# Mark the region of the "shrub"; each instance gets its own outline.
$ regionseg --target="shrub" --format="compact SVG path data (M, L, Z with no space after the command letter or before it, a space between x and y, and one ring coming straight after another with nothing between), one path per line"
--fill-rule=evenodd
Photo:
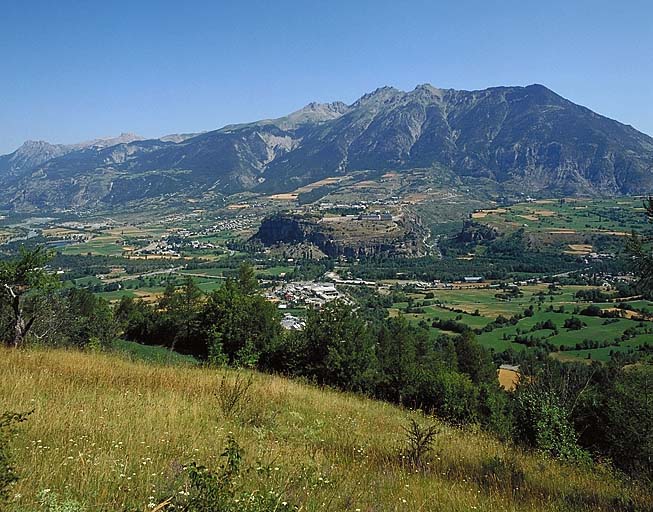
M576 317L571 317L564 320L564 328L566 328L570 330L579 330L586 326L586 324Z
M60 499L58 495L49 489L43 489L38 496L39 504L44 512L85 512L86 508L77 501L70 498Z
M225 375L222 376L216 396L219 405L224 415L228 417L235 416L242 412L249 406L252 401L252 395L250 389L253 383L253 378L251 374L246 376L241 372L237 372L234 379L230 379Z
M434 442L438 433L438 429L436 425L421 426L416 420L411 418L409 425L403 427L405 434L405 446L401 451L401 457L413 466L423 468L427 460L427 458L432 451Z
M601 316L602 314L602 310L599 306L592 304L586 308L582 310L581 310L580 314L586 316Z
M9 412L5 412L0 417L0 506L8 500L10 486L18 480L18 476L15 471L9 446L12 429L15 425L26 420L30 413L25 414Z
M478 389L472 382L468 376L460 373L443 371L437 372L423 371L418 377L419 381L418 386L418 403L426 410L454 424L463 424L477 421L478 397Z
M629 368L621 372L611 387L610 392L606 394L607 439L610 452L616 464L632 473L653 480L653 401L651 397L651 391L653 384L653 368L646 366Z
M586 454L577 446L577 435L566 410L562 404L560 398L552 391L538 388L535 384L518 389L516 394L515 413L515 425L518 436L522 441L557 458L566 459L582 459Z
M182 484L182 491L176 490L172 497L160 500L158 506L155 502L148 505L156 510L181 510L188 512L273 512L299 510L283 500L282 494L271 489L259 489L252 491L239 488L240 476L242 472L243 451L231 434L227 440L227 445L221 456L224 460L222 465L217 471L213 471L204 466L193 463L185 468L186 481Z

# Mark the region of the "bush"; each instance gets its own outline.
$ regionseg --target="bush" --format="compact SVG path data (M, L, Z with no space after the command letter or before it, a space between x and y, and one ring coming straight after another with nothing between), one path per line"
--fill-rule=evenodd
M577 444L577 435L568 413L562 404L560 399L554 392L539 388L535 385L528 385L517 390L515 408L515 426L519 439L533 447L548 453L555 457L569 460L580 459L584 457L584 453Z
M592 304L586 308L582 310L581 310L580 314L586 316L602 316L602 310L599 306Z
M607 436L608 445L615 464L631 472L653 480L653 401L650 396L653 388L653 367L639 367L629 368L620 372L607 395L605 414L607 418Z
M38 494L39 505L44 512L85 512L86 508L77 501L70 498L60 499L58 495L49 489L45 489Z
M428 455L432 452L433 444L438 433L438 429L435 425L421 426L416 420L411 419L409 425L403 428L405 435L405 448L401 450L401 454L402 458L415 467L424 467Z
M579 330L586 326L586 324L576 317L571 317L564 320L564 328L571 330Z
M15 471L9 445L11 433L14 426L26 420L30 413L25 414L9 412L5 412L0 417L0 505L7 502L11 485L18 481L18 476Z
M424 409L454 424L460 424L471 423L477 421L478 397L478 389L472 382L468 376L455 372L442 371L438 372L430 372L426 371L419 374L418 394L420 403Z
M250 389L253 383L253 378L251 374L246 376L240 371L235 374L235 379L228 379L226 375L222 376L216 395L220 409L226 417L236 416L249 406L252 400L252 395Z
M243 451L231 435L227 438L227 447L221 455L224 461L220 468L215 472L205 467L193 463L185 468L185 481L182 485L182 490L174 492L173 497L162 500L158 503L150 503L148 507L160 510L167 509L181 510L188 512L263 512L299 510L284 501L281 494L271 489L260 489L249 491L238 487L242 470Z

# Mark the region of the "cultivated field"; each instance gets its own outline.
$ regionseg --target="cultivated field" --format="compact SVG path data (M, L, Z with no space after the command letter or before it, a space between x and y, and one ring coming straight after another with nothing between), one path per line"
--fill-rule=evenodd
M638 300L619 300L615 295L611 302L598 303L594 304L605 311L614 311L617 303L623 302L638 311L623 311L624 318L605 318L579 314L592 303L575 298L577 291L596 289L590 286L563 286L551 292L546 284L521 286L518 297L500 298L501 290L497 288L480 288L442 289L433 291L434 298L425 300L425 293L413 294L413 306L419 307L420 312L409 312L409 303L395 303L389 311L391 315L404 313L409 320L416 322L424 319L429 325L435 320L453 320L474 329L483 329L500 315L506 318L523 314L528 307L533 307L533 316L525 316L516 323L497 327L488 332L480 332L476 337L481 344L497 352L509 349L521 351L540 342L550 343L554 347L553 354L564 359L609 360L611 352L631 353L646 344L653 344L653 319L645 312L653 313L653 302ZM578 329L565 328L565 321L577 317L584 325ZM557 328L557 332L549 328L537 329L548 320ZM514 342L517 336L531 338L531 344ZM434 336L453 333L431 328ZM599 346L585 346L588 342Z

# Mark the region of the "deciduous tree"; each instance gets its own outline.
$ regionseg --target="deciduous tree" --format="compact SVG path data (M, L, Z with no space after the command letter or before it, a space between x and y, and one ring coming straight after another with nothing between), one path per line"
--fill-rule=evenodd
M39 313L38 307L27 314L25 306L26 300L55 287L58 282L57 278L45 270L45 265L51 256L40 246L31 251L21 247L19 258L0 262L0 274L1 300L10 306L11 314L11 333L6 341L10 346L19 347L25 342L26 337Z

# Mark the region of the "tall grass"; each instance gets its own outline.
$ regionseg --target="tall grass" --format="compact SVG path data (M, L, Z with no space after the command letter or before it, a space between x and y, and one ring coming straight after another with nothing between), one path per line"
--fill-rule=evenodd
M242 485L255 489L270 485L302 510L365 511L398 510L414 511L585 510L650 510L653 506L652 492L617 477L606 467L581 468L562 465L539 455L524 453L509 447L480 432L441 426L429 460L417 468L400 457L409 418L424 421L418 415L384 403L304 385L277 377L253 373L248 400L226 412L217 394L243 378L241 373L195 367L151 365L111 355L57 350L17 351L2 349L0 353L0 410L34 411L13 443L20 480L13 489L12 510L28 510L36 505L36 496L43 488L88 504L90 511L148 510L147 504L174 491L175 479L183 465L193 461L216 468L230 431L244 450L248 466L266 470L244 472Z

